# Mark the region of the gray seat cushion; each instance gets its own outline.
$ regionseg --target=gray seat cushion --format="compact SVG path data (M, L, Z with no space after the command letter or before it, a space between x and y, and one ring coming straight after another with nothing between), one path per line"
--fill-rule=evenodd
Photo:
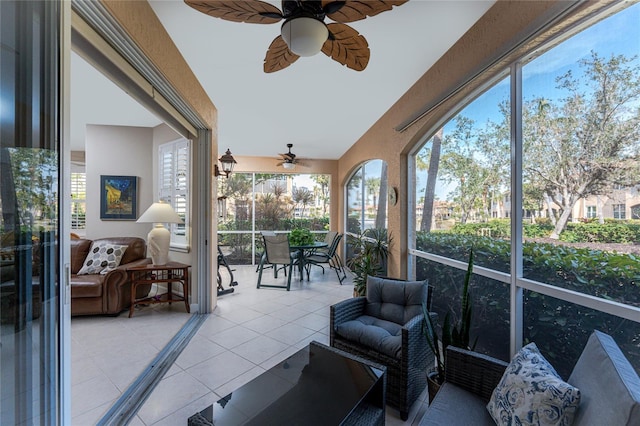
M365 314L371 316L403 325L416 316L422 314L422 303L427 303L428 287L427 281L401 281L377 277L367 276L367 301Z
M358 343L394 358L400 359L402 348L401 325L367 315L363 315L351 321L348 321L338 325L335 330L337 334L347 340Z
M578 388L581 392L581 401L573 424L586 425L640 425L640 379L611 336L595 330L590 337L568 381L572 385Z
M495 426L495 423L487 411L485 402L479 397L457 386L450 383L444 383L427 409L418 426L441 426L445 425L449 426L488 425Z

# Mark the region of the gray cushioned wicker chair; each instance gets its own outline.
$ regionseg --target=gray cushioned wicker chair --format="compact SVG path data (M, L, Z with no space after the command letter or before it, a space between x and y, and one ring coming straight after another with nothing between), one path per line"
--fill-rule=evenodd
M573 424L582 426L623 425L640 425L640 378L611 336L596 330L590 336L567 382L580 390L581 399ZM419 422L419 426L433 426L448 425L452 426L481 425L494 426L495 423L485 408L509 363L479 353L448 346L446 356L445 381Z
M375 277L367 277L367 296L349 299L330 306L330 345L334 347L383 365L387 367L387 403L400 411L400 416L403 420L407 419L410 408L426 387L426 379L427 367L434 365L434 357L422 333L423 320L422 303L430 304L430 288L425 280L412 282Z

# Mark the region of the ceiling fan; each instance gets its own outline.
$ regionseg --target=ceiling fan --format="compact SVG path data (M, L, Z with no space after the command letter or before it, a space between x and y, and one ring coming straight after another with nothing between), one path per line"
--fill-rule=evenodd
M407 2L407 0L282 0L282 11L269 3L259 0L184 0L187 5L207 15L235 22L266 24L276 23L284 19L280 35L275 38L269 47L264 62L264 73L270 73L284 69L293 63L301 56L312 56L321 51L339 63L357 71L364 71L369 61L370 53L367 40L354 29L343 23L358 21L391 9ZM324 17L328 17L337 23L324 24Z
M282 167L288 170L293 170L298 164L302 166L306 166L306 164L301 162L301 159L297 158L296 154L292 153L291 150L294 144L287 144L288 152L283 154L278 154L281 158L277 165Z

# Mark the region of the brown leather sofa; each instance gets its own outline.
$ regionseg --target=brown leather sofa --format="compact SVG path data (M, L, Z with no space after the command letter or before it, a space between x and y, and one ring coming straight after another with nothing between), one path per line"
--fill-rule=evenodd
M93 240L128 246L122 258L120 266L104 275L98 274L76 275L82 267L93 241L85 239L71 239L71 316L99 314L116 315L122 311L129 308L131 296L130 291L131 286L128 277L127 268L151 263L151 259L146 258L146 243L144 239L136 237L114 237ZM142 285L137 287L136 298L141 298L147 295L150 289L150 285Z

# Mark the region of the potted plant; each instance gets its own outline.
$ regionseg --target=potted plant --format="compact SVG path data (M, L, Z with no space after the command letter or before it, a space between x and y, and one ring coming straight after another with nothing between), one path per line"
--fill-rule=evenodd
M385 228L372 228L362 232L355 237L350 236L350 244L353 248L355 254L347 261L347 265L354 275L353 281L354 285L354 296L362 296L366 295L366 289L367 275L376 276L385 273L389 249L392 239Z
M431 402L444 380L444 373L446 360L445 356L447 347L451 345L465 349L474 350L477 342L477 335L471 346L470 344L470 333L472 314L472 304L469 285L473 270L473 249L471 249L469 259L462 290L461 307L461 312L453 321L451 317L451 312L447 312L441 327L442 333L439 338L436 328L425 304L422 307L424 316L423 333L430 348L434 353L436 360L435 370L430 371L427 378L429 391L429 402Z
M303 246L312 244L315 240L312 233L307 229L297 228L290 231L289 237L289 242L291 246Z

